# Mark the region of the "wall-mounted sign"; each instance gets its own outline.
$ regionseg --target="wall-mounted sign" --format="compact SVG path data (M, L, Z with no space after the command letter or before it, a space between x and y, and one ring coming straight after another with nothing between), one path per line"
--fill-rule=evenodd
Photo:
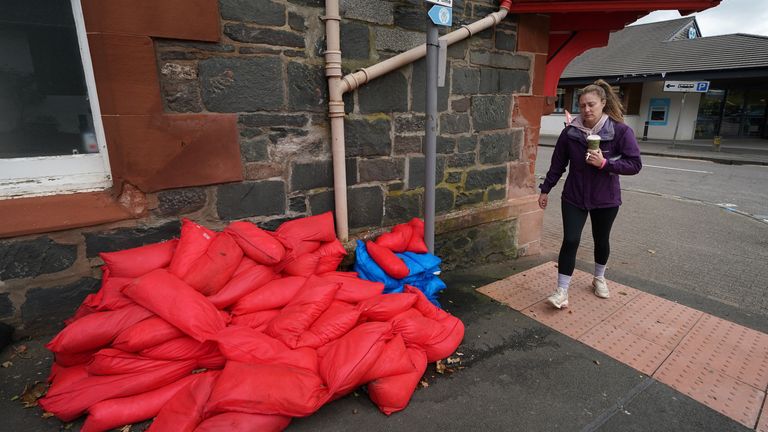
M668 123L670 103L670 98L651 98L649 105L648 124L652 126L666 126Z
M451 8L438 5L435 5L429 10L428 15L432 21L435 25L448 26L452 26L452 10Z
M665 81L663 87L663 91L670 92L699 92L706 93L709 88L709 81Z
M426 2L451 8L452 8L452 4L453 0L425 0Z

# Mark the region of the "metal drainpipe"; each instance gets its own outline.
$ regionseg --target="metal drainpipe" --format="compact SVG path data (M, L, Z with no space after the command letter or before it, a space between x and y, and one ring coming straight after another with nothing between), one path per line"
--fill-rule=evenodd
M344 109L343 94L356 89L372 80L420 59L426 55L426 43L418 46L374 65L347 75L342 78L341 61L339 0L326 0L326 15L321 18L325 21L326 33L326 47L325 56L329 90L329 114L331 125L331 137L334 177L334 190L337 237L343 242L348 240L348 225L344 129ZM449 46L497 24L506 17L511 6L512 0L502 0L500 10L489 15L471 24L462 27L441 37Z

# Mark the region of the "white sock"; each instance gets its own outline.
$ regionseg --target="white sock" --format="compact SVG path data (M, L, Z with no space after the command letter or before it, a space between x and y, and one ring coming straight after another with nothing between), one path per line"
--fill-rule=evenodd
M572 276L558 273L558 287L559 287L567 291L568 290L571 279Z
M601 264L595 263L595 267L594 274L595 277L604 277L605 272L607 265L608 264Z

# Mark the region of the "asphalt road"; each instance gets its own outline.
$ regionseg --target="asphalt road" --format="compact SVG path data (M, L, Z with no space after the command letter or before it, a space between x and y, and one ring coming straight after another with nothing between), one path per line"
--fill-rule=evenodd
M611 278L611 272L644 280L656 285L682 290L737 308L744 313L768 317L768 238L768 176L768 167L743 165L719 165L711 162L647 156L643 158L644 168L637 176L621 177L623 204L612 232L611 255L607 277ZM556 253L560 245L562 228L559 199L565 176L551 194L550 206L545 211L542 245L545 252ZM593 248L588 221L578 255L579 267L586 271L591 271ZM552 148L539 147L536 172L542 178L549 166Z

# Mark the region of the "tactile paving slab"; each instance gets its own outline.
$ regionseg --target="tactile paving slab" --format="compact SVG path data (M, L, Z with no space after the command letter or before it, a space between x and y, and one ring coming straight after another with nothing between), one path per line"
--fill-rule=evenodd
M659 368L654 377L660 381L751 428L755 427L765 398L765 392L768 385L768 335L747 328L710 315L704 314L669 357Z
M580 338L579 341L628 365L647 375L652 375L673 350L647 340L604 321L594 327Z
M679 304L650 294L642 293L606 320L607 323L665 348L670 352L674 349L702 316L703 312Z
M486 295L519 311L524 309L546 298L551 294L556 283L556 271L557 267L554 262L548 262L541 265L484 286L476 290Z
M768 432L768 400L764 401L763 409L761 414L756 428L757 432Z

